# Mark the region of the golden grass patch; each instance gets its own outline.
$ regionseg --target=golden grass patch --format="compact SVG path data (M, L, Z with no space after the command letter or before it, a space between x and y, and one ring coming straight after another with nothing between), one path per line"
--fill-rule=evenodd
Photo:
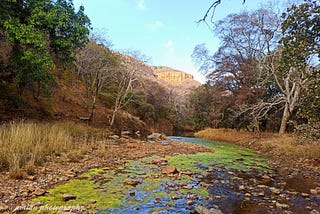
M241 131L234 130L230 129L217 129L207 128L207 129L200 131L195 134L196 137L205 139L209 140L226 142L235 143L243 146L252 148L274 156L285 158L293 159L300 158L320 158L320 146L318 142L311 143L299 144L297 136L292 135L288 134L284 135L279 135L275 133L263 133L258 137L253 134L253 133L241 130Z

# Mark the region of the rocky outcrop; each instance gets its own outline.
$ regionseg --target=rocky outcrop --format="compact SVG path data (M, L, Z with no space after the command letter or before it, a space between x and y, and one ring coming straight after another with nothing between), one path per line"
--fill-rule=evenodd
M157 78L166 82L170 83L174 85L179 85L183 83L187 80L192 80L194 79L193 76L184 72L167 67L163 66L156 66L152 68L154 68Z

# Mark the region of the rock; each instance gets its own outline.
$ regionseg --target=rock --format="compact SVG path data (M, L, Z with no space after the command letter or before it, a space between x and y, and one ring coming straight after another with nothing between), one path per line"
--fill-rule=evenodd
M218 200L222 198L221 197L220 195L216 195L218 196L214 196L216 197L214 198Z
M48 192L39 188L37 188L33 193L33 195L38 196L42 196L46 194Z
M37 200L39 201L35 201L34 204L33 202L31 206L38 207L42 206L43 204L44 206L44 202L40 200Z
M8 210L9 208L10 207L3 203L0 203L0 212L4 212Z
M183 174L190 176L194 174L194 173L189 170L181 172Z
M157 141L161 140L162 138L162 134L158 133L154 133L148 136L147 137L148 140Z
M310 193L313 195L315 195L319 192L315 189L310 189Z
M167 165L168 164L168 160L164 158L159 158L152 160L152 162L150 163L155 164L160 166L161 165Z
M173 200L177 200L182 198L181 197L173 195L174 196L171 196L172 201Z
M195 203L191 200L189 200L185 203L188 205L193 205Z
M126 135L130 135L132 133L129 131L121 131L121 136Z
M289 208L289 205L285 204L282 204L278 202L276 202L276 207L278 208L285 209Z
M31 175L26 178L31 181L35 181L37 178L37 176L35 175Z
M113 135L108 137L111 139L116 140L118 140L120 137L118 135Z
M271 187L269 188L272 193L276 194L280 194L280 190L274 187Z
M122 183L125 185L136 186L139 184L141 184L141 181L133 179L124 179L126 180Z
M251 194L249 193L245 193L245 197L251 197Z
M261 177L265 180L270 180L271 179L270 176L266 175L264 175Z
M93 199L90 199L88 202L88 204L93 204L97 203L97 201Z
M62 199L65 203L66 202L70 200L75 200L76 198L76 196L74 195L65 193L65 194L62 195Z
M259 191L258 196L264 197L262 196L265 196L265 192L263 191L261 192L260 193Z
M132 191L130 192L129 193L130 196L135 196L136 194L136 192L134 191Z
M228 174L231 175L235 175L235 173L231 171L229 171Z
M239 188L240 192L241 191L245 190L245 186L244 185L240 185Z
M168 166L162 170L162 174L175 174L179 172L177 168L174 166Z
M306 193L302 193L300 194L304 197L308 197L310 195Z
M314 209L311 211L310 210L310 214L320 214L320 212Z
M215 208L208 209L202 206L198 205L195 206L195 211L200 214L223 214L219 209L215 209Z
M159 198L155 198L154 201L155 204L158 204L159 203L161 199Z

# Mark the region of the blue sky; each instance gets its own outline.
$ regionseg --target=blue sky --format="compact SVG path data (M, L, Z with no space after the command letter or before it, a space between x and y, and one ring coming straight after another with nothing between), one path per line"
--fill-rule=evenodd
M73 0L76 10L81 5L85 6L85 12L90 18L94 30L106 30L109 38L114 45L113 49L120 50L129 49L138 50L153 59L150 64L168 66L177 69L182 70L195 76L198 81L204 82L204 78L197 70L197 66L193 64L191 57L194 47L198 44L205 43L210 50L215 51L219 46L219 41L204 23L198 25L196 21L201 19L212 2L212 0ZM222 0L215 13L214 20L219 20L231 13L236 13L246 9L250 10L258 8L262 4L267 2L267 0L249 0L243 5L241 0Z

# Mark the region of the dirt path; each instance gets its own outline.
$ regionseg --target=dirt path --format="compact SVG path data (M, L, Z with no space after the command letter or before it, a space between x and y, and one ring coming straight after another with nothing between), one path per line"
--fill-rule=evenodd
M8 172L2 172L0 175L0 213L7 211L12 211L18 206L22 206L27 204L27 201L34 197L44 195L46 191L54 186L64 183L71 179L76 177L80 174L85 172L92 168L105 167L113 168L124 164L129 160L134 160L145 157L155 155L162 156L180 154L191 154L208 151L212 151L205 147L192 144L188 144L171 141L167 144L157 142L151 143L139 141L131 139L132 140L124 140L117 142L114 141L105 145L104 150L101 150L101 145L97 146L93 145L87 148L90 148L82 158L71 162L69 158L63 156L51 158L44 166L36 168L34 175L27 175L22 179L17 180L10 177Z

